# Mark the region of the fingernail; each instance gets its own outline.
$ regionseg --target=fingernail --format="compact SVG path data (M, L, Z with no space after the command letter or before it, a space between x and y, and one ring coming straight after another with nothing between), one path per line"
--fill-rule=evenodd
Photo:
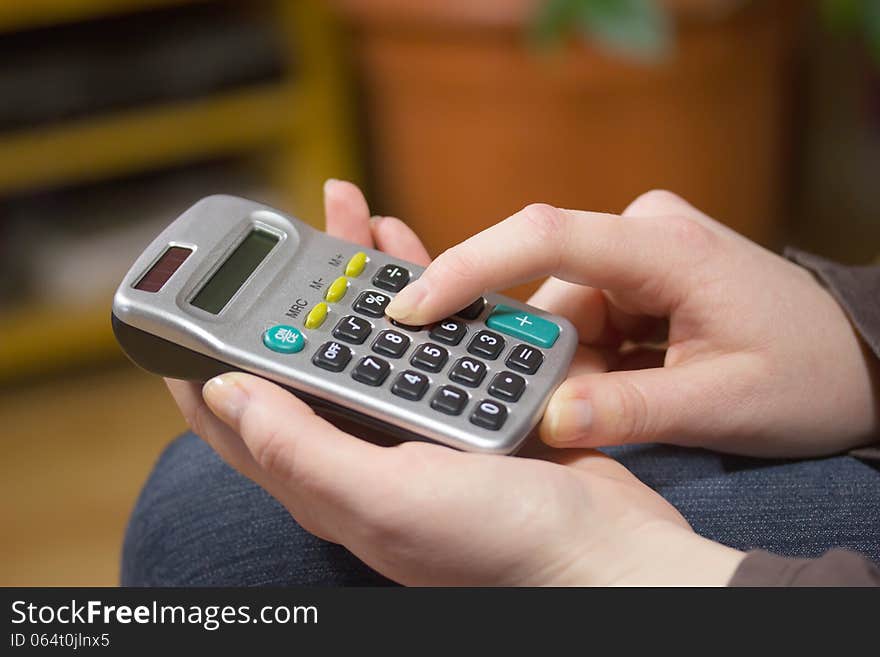
M593 418L593 407L589 400L573 398L558 404L551 417L551 436L554 443L571 443L581 438L591 429Z
M329 191L331 187L339 182L339 180L338 179L332 178L328 178L327 180L326 178L323 188L325 193Z
M210 379L203 387L203 397L210 408L219 418L228 423L236 422L240 417L248 401L248 393L240 383L235 373L228 373Z
M418 305L423 301L427 293L426 287L421 280L417 280L406 287L392 299L386 308L386 314L395 319L405 323L413 318L413 314L417 309Z

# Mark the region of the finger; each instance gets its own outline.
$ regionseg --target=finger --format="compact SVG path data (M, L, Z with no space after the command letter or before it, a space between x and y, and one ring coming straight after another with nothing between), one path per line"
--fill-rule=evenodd
M583 344L602 347L618 347L623 339L642 340L645 336L654 334L662 320L654 317L627 313L614 303L607 293L596 288L572 283L551 276L529 300L529 304L567 318L574 324L578 331L579 341Z
M353 513L368 507L373 495L380 495L400 476L389 472L393 451L370 444L344 433L319 416L301 400L269 381L243 373L231 373L216 377L207 383L203 391L204 397L210 409L240 437L255 461L262 470L290 491L284 501L301 512L310 507L331 515L328 519L318 519L326 531L338 536L332 527L340 513Z
M373 239L369 224L370 214L368 205L364 196L360 189L352 183L328 178L324 185L324 199L326 223L326 232L330 235L369 248L373 247Z
M730 237L743 238L737 232L710 217L696 208L684 199L673 193L665 190L653 190L640 195L623 211L622 216L635 218L640 217L663 217L678 216L690 219L719 234Z
M518 213L441 254L418 279L399 293L386 308L387 315L405 323L423 325L455 312L486 291L504 288L550 274L571 282L599 288L623 290L635 296L646 314L663 315L679 303L683 290L682 282L689 275L694 263L706 257L711 232L692 221L682 218L645 218L638 221L623 221L615 215L555 209L547 205L531 205Z
M552 396L540 427L541 438L550 445L561 447L593 447L616 444L651 442L663 442L685 445L696 444L717 433L727 432L745 417L753 393L749 373L756 367L749 356L733 355L717 359L690 363L674 367L593 374L570 379L563 383ZM717 387L719 377L730 384L723 395L718 394Z
M429 266L431 258L418 236L402 221L394 217L373 217L370 222L370 226L376 247L394 257L406 260L422 266Z

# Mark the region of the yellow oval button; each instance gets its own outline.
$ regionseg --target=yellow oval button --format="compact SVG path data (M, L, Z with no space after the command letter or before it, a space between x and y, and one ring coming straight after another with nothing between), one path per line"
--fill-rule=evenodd
M330 302L338 302L346 293L348 285L348 279L344 276L339 277L329 286L325 295L325 299Z
M367 255L363 252L357 252L348 262L345 271L345 275L351 277L356 277L363 272L367 259Z
M328 313L328 304L321 302L314 306L308 314L305 321L305 328L310 329L315 329L321 326L325 319Z

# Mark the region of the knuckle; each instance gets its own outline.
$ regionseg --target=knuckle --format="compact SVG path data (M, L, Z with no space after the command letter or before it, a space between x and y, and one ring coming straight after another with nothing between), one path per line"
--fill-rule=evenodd
M566 228L567 223L565 214L555 207L544 203L532 203L523 208L519 214L534 238L542 243L549 243L553 244L560 243L559 240Z
M677 249L690 256L704 254L710 251L716 239L716 234L704 225L686 216L673 214L662 218L658 221L660 230L665 232Z
M618 413L615 421L614 431L619 440L624 443L644 442L649 430L649 407L647 399L641 389L630 381L624 379L616 382L612 389L616 398Z
M288 475L286 464L290 463L289 452L291 445L285 440L277 427L269 427L259 432L257 439L251 442L253 446L251 450L255 461L269 476L280 477Z
M684 202L679 196L670 191L663 189L653 189L638 196L626 209L623 214L626 215L644 215L648 216L674 213L681 208Z

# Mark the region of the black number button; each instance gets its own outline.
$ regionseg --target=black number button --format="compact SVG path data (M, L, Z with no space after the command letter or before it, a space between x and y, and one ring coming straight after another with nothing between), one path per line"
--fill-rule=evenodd
M355 301L353 305L354 310L363 314L374 317L383 317L385 309L391 299L389 296L378 292L368 290L361 293Z
M356 380L371 386L380 386L390 372L390 366L388 362L374 356L366 356L360 360L356 366L352 371L352 377Z
M486 305L486 298L481 297L476 300L455 314L460 317L470 320L476 319L482 312Z
M505 371L499 373L494 376L489 385L488 389L489 395L512 402L518 401L524 391L526 383L524 378L512 372Z
M410 361L415 367L432 372L439 372L448 360L448 353L446 349L437 345L430 343L424 343L417 347Z
M529 374L534 374L538 370L542 363L544 357L541 351L533 347L523 344L515 346L509 355L506 361L507 366L522 372Z
M493 400L483 400L476 405L470 417L471 423L490 430L497 430L501 428L505 421L507 416L507 410L505 406Z
M396 293L406 286L410 279L410 272L405 268L395 265L388 264L381 268L374 277L372 281L373 285Z
M472 387L477 387L482 382L487 370L485 364L478 360L468 357L463 357L456 362L449 374L449 378L454 381Z
M439 388L431 400L431 407L448 415L460 415L468 401L468 396L467 392L454 386L444 385Z
M392 386L392 393L396 395L410 400L417 401L423 397L429 386L429 381L426 375L410 370L406 370L399 375Z
M370 333L372 329L370 322L362 318L353 315L349 315L341 319L334 329L333 333L334 337L356 344L362 344Z
M504 348L505 342L501 336L493 332L484 330L477 333L468 345L468 352L480 356L493 360L497 358Z
M315 365L324 369L335 372L340 372L345 368L351 359L352 353L349 348L336 341L330 341L322 345L315 354L312 360Z
M400 358L410 345L410 338L398 332L390 330L385 330L380 333L372 345L372 349L377 352L395 358Z
M453 319L447 319L433 327L430 333L430 337L436 341L451 345L458 345L466 333L467 329L463 322Z

